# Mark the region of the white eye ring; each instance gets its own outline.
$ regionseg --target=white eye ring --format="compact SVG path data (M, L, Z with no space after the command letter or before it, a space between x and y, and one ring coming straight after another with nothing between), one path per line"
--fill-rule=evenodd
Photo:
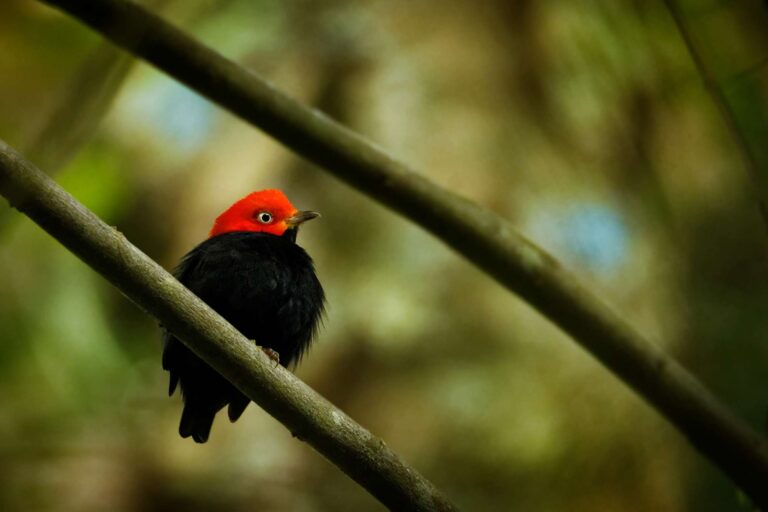
M257 216L258 221L264 224L268 224L272 222L273 218L272 214L268 212L259 212Z

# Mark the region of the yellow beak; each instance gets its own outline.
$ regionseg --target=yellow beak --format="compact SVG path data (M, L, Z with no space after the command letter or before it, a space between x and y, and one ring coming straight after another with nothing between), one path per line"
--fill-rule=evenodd
M320 213L313 211L298 211L291 216L285 219L285 221L289 228L294 228L307 221L321 216Z

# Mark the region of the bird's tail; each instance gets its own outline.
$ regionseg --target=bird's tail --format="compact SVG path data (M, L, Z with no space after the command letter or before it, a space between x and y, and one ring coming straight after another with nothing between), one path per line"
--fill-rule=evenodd
M179 432L182 438L192 437L195 442L200 443L205 443L208 439L214 418L217 411L215 409L203 408L193 402L186 402L183 410L179 427Z

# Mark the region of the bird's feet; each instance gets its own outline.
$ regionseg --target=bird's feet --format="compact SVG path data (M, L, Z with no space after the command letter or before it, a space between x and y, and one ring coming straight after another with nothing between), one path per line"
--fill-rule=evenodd
M270 348L266 347L260 347L263 351L275 364L275 366L279 365L280 361L280 356L278 352Z
M268 347L261 346L257 344L255 340L251 340L254 344L264 352L275 364L275 366L279 365L280 361L280 356L278 352Z

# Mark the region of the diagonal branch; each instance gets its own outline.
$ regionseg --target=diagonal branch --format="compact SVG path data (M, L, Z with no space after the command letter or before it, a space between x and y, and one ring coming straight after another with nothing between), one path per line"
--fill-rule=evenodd
M157 264L129 242L120 232L107 225L49 178L0 140L0 194L113 284L140 307L157 318L171 331L178 336L198 355L233 383L244 393L287 427L297 437L305 441L339 467L384 504L394 510L449 511L456 509L429 481L407 465L378 438L359 425L289 372L276 365L253 344Z
M768 448L763 438L741 422L680 365L634 329L570 275L553 258L520 235L504 219L428 181L362 137L284 95L261 78L220 55L154 15L127 0L43 0L68 12L122 47L139 56L260 129L340 179L424 227L548 317L649 402L703 454L718 466L757 503L768 506Z

